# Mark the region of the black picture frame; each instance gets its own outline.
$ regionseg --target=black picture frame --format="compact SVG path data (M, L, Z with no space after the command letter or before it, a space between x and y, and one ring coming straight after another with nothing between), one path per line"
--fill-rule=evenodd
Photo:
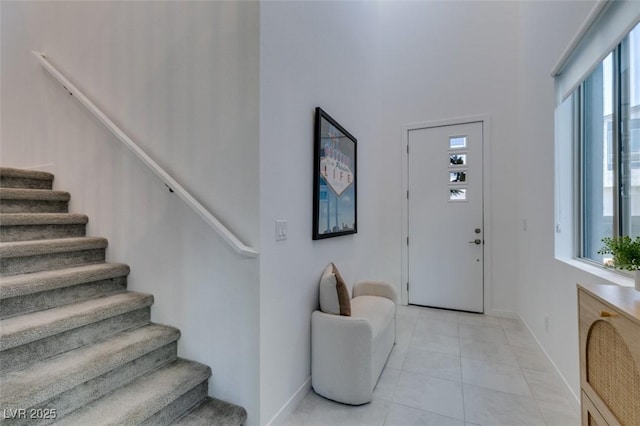
M313 199L313 240L317 240L357 233L357 139L321 108L317 107L315 111L314 146Z

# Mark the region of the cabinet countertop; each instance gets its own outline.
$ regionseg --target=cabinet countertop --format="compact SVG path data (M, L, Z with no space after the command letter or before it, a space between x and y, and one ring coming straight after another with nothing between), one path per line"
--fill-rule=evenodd
M623 287L618 285L596 284L578 284L578 289L585 291L601 301L615 309L636 323L640 324L640 292L631 287Z

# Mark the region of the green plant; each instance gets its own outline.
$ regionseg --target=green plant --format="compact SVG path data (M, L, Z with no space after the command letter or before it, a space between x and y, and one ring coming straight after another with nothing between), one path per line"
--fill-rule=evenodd
M609 254L613 255L613 262L608 265L617 269L622 269L632 271L640 269L640 236L633 239L628 236L616 236L614 237L606 237L602 239L604 247L598 251L598 254Z

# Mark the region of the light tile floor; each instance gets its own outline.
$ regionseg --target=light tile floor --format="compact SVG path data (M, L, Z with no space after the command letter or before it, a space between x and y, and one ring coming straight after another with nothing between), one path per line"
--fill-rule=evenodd
M340 404L321 397L311 391L286 421L285 426L322 426L326 425L363 426L412 426L416 425L441 426L510 426L525 425L576 426L580 424L579 406L521 321L411 306L399 306L397 318L397 342L374 392L374 398L371 403L356 407Z

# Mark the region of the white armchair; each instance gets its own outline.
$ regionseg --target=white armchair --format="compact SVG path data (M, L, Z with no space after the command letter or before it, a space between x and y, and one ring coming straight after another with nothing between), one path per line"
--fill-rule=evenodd
M397 298L397 293L394 285L384 282L368 281L355 284L351 304L351 316L342 316L315 311L312 315L312 386L317 393L331 400L353 405L359 405L372 401L373 391L395 342L396 330L395 318Z

